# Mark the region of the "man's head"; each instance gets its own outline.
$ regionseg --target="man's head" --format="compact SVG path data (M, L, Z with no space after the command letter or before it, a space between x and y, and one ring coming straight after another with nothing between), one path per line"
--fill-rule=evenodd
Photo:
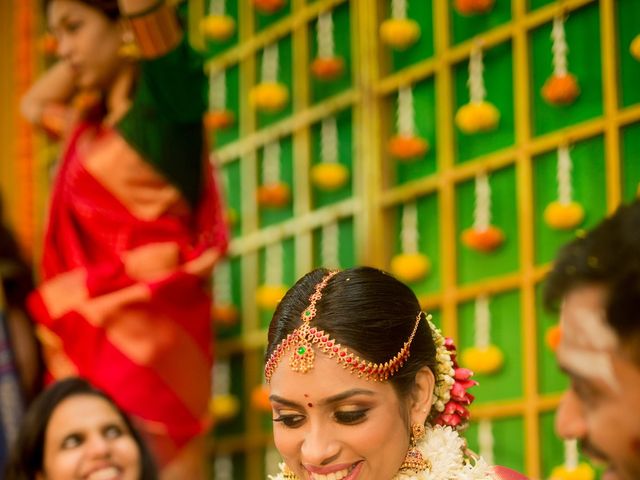
M545 302L551 308L560 308L561 339L556 356L561 367L571 378L571 387L565 394L558 409L556 420L556 431L564 438L576 438L582 443L583 453L608 464L606 480L628 480L640 478L640 201L620 208L617 212L586 234L580 236L561 250L545 285Z

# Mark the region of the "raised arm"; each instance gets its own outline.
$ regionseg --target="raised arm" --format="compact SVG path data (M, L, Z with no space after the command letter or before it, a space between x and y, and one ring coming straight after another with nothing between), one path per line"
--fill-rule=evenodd
M119 6L122 16L128 20L141 52L142 58L153 58L161 56L175 48L182 39L182 31L174 8L166 4L165 0L119 0Z
M77 91L71 66L65 61L60 61L48 70L34 83L21 100L20 109L23 116L30 122L35 125L41 126L48 130L60 135L66 126L69 111L65 107Z

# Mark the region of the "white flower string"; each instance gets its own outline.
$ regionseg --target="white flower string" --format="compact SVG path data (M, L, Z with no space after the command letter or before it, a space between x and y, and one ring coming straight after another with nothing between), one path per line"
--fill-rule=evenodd
M554 75L559 76L565 76L568 72L568 62L567 60L568 46L566 42L564 26L564 21L561 16L557 16L554 18L551 36L552 40L553 63Z
M572 163L568 148L565 144L558 148L557 155L558 155L557 162L558 199L558 202L564 205L568 205L572 203L572 179L571 175L572 167Z
M321 249L322 265L327 268L332 269L340 269L339 252L339 230L337 222L333 221L322 226L322 240Z
M402 253L408 253L412 254L418 252L419 233L418 232L418 222L417 205L415 201L404 204L402 214L401 243Z
M264 146L262 168L262 181L263 185L277 184L280 180L280 160L281 152L279 140L276 140Z
M210 0L209 10L209 14L212 15L222 16L225 15L225 0Z
M391 17L394 19L407 19L407 13L408 9L407 0L392 0L391 5Z
M321 161L325 163L338 163L338 145L337 124L335 116L327 117L322 120L321 129L321 138L320 153Z
M283 261L283 247L281 242L277 242L271 244L266 247L265 258L265 280L267 285L278 285L282 284L283 271L282 267Z
M230 455L228 454L215 455L214 466L213 465L214 474L214 478L217 480L233 480L234 477L233 472L233 463Z
M261 83L277 83L278 79L278 74L279 52L277 43L270 44L263 50L263 54L261 66Z
M413 95L411 86L403 87L398 90L397 111L397 131L400 135L409 137L414 135L415 131L414 110L414 106Z
M475 310L474 325L475 329L474 334L474 342L476 347L483 349L487 348L490 343L490 319L489 300L486 295L477 296L475 303Z
M212 385L213 395L227 395L230 393L231 377L231 370L229 361L225 359L218 359L214 364L212 370Z
M492 430L492 421L485 419L481 419L478 424L478 434L479 454L489 465L494 465L494 438Z
M328 11L321 14L318 18L316 29L318 54L318 58L332 58L335 56L334 27L332 15L331 11Z
M487 174L483 172L477 175L475 181L475 197L474 220L474 229L477 231L486 231L489 227L491 223L491 192Z
M486 96L486 91L483 76L484 67L483 62L483 55L480 46L476 44L471 50L468 69L469 69L469 76L468 83L470 94L470 103L479 103L483 102Z
M564 462L564 466L567 471L572 471L577 469L579 461L578 460L578 454L577 439L572 439L570 440L564 440L564 454L565 458Z
M226 89L226 74L225 70L216 70L212 69L209 74L209 111L218 111L226 109L226 98L227 94Z
M214 270L214 302L221 305L227 305L232 303L232 292L231 287L232 283L230 263L229 259L223 258L218 261Z

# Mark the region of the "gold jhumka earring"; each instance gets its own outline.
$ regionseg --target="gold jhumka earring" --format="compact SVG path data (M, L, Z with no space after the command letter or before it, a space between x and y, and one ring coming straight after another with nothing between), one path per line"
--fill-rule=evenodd
M425 425L416 423L411 426L410 446L405 458L399 470L404 473L418 473L432 468L429 460L424 458L421 452L417 446L418 442L425 436L426 432Z

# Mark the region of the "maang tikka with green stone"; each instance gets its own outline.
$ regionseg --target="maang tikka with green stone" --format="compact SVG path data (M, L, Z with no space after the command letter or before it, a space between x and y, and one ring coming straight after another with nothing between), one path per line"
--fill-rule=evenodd
M302 324L285 338L272 353L265 366L265 379L268 384L274 372L281 359L288 351L292 350L289 361L290 368L296 372L305 373L313 368L315 357L314 346L329 357L334 359L346 369L355 374L368 380L381 381L387 380L391 376L402 366L410 353L410 346L422 317L422 311L418 313L413 330L408 339L398 353L392 358L384 363L374 363L364 360L336 342L326 333L311 325L311 321L316 317L316 304L322 297L322 291L328 283L339 271L334 270L328 272L316 286L314 293L309 297L310 303L301 314Z

